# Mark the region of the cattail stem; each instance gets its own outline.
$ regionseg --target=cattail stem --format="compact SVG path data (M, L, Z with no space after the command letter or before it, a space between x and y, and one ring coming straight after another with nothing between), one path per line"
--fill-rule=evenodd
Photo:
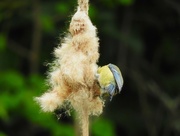
M81 123L82 127L82 136L89 136L89 117L88 112L85 106L84 109L82 111L82 116L81 121L82 125Z
M82 136L89 136L89 116L88 112L89 112L86 106L84 105L82 109L81 113L80 117L81 115L80 119L81 118ZM88 16L89 4L89 0L78 0L78 3L80 10L81 11L87 12L86 13Z
M81 11L85 11L88 15L89 5L89 0L78 0L78 4Z

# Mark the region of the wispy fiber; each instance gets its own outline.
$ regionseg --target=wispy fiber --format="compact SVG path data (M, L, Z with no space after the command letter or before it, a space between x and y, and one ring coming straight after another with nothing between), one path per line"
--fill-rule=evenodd
M89 120L89 115L101 115L104 103L99 97L100 93L100 89L95 78L95 74L98 68L97 63L99 56L98 50L99 44L95 25L94 27L88 15L88 0L78 0L78 5L76 13L72 17L69 28L69 33L65 36L63 41L54 51L55 60L53 65L49 73L48 83L50 87L48 91L41 96L34 99L40 104L41 108L44 112L52 112L58 108L65 107L66 101L68 101L73 109L78 113L78 117L80 120L80 124L82 128L82 136L88 136Z

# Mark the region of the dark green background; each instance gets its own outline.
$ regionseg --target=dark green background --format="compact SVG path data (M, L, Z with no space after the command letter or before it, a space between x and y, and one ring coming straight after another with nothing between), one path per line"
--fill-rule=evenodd
M124 79L124 84L121 94L114 97L111 103L107 99L103 114L98 117L91 117L91 136L180 136L180 0L90 0L90 9L89 14L93 23L98 29L98 35L100 39L100 58L98 64L102 66L109 63L113 63L119 66L122 72ZM59 121L55 114L42 113L38 105L33 101L33 97L41 95L47 88L45 84L46 74L48 68L47 64L53 61L53 49L61 42L59 37L63 37L67 31L68 26L77 4L76 0L0 0L0 136L75 136L75 127L74 116L68 117L64 114Z

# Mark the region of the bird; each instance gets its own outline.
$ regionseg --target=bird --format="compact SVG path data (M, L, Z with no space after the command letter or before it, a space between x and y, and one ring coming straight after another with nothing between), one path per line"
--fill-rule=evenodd
M123 79L120 69L115 65L110 63L110 64L103 66L98 68L96 73L95 76L100 87L100 93L101 91L100 95L101 97L106 96L110 96L110 101L112 100L113 96L117 94L118 93L120 93L124 82Z

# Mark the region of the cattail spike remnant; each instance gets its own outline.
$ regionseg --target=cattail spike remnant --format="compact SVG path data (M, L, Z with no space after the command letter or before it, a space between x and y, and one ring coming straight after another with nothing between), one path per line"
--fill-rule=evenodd
M102 112L104 101L100 97L100 88L97 84L97 81L95 77L96 72L98 67L96 63L97 63L99 56L98 50L99 44L95 26L92 23L88 15L88 0L78 0L78 7L76 12L73 16L70 23L69 29L69 33L65 36L63 41L54 51L55 60L52 64L51 69L48 75L49 90L41 96L34 99L40 104L41 109L45 112L52 112L59 108L64 108L67 102L70 103L71 107L78 113L80 121L82 128L82 136L88 136L88 119L89 115L100 115Z

